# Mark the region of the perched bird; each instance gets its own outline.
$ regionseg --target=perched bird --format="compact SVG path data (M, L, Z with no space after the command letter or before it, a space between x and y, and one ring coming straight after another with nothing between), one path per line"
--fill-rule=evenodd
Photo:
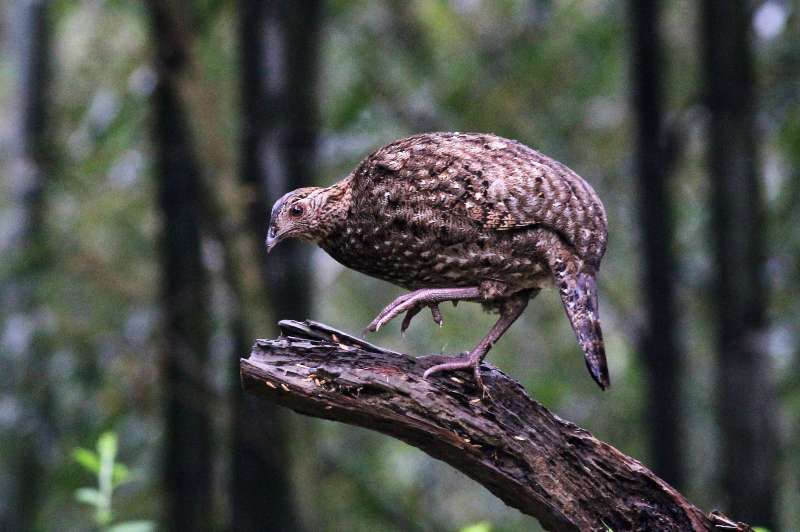
M372 152L350 175L332 186L300 188L284 195L273 206L266 245L269 251L280 241L293 236L317 244L342 265L411 290L388 305L365 329L374 332L396 316L405 313L400 332L405 331L414 315L428 306L436 323L442 324L439 302L474 301L499 314L498 321L472 351L459 356L445 357L425 372L425 377L450 370L472 369L478 386L483 387L479 367L483 358L543 287L556 286L592 377L604 389L610 384L599 317L596 276L607 244L607 221L603 205L590 185L566 166L518 142L489 134L457 133L426 133L399 140Z

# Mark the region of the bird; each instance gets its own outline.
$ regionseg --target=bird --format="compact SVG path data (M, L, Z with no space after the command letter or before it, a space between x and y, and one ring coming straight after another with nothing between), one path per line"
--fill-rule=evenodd
M477 385L485 390L479 367L485 356L543 288L557 289L592 378L604 391L610 383L599 313L597 275L607 244L607 218L603 204L589 183L563 164L519 142L488 133L433 132L414 135L383 146L366 157L344 179L328 187L305 187L290 191L277 200L272 208L266 241L267 253L286 238L295 238L316 244L342 265L409 290L386 306L365 329L365 333L376 331L402 313L401 333L405 332L414 316L427 307L436 323L443 325L439 303L467 301L480 303L486 311L499 313L496 323L472 350L456 355L432 355L435 363L422 374L426 380L437 374L460 370L472 371Z

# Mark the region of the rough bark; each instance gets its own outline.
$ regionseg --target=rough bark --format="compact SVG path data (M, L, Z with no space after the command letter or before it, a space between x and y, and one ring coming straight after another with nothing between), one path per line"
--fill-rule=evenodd
M765 351L766 309L766 286L764 276L765 243L766 239L755 130L756 93L750 35L751 21L750 3L743 0L705 0L703 4L703 34L706 107L709 111L709 165L712 188L711 206L715 269L715 290L718 366L718 412L720 428L722 488L727 508L739 518L774 529L776 525L775 511L778 451L775 424L777 409Z
M644 410L647 416L650 452L654 471L678 488L684 484L682 405L681 385L682 353L678 347L674 276L676 271L676 262L673 250L673 218L668 190L669 164L665 148L665 128L663 112L663 57L660 34L660 3L656 0L630 0L633 90L632 101L636 119L636 165L638 181L639 218L641 222L640 242L643 250L642 288L646 322L639 341L647 376L647 404Z
M277 314L298 318L307 315L310 305L309 249L298 242L285 242L267 258L263 245L272 203L290 189L311 185L314 150L317 132L316 91L318 52L323 3L317 0L300 2L280 1L241 0L239 4L242 106L242 180L251 189L248 222L250 232L261 255L260 264L265 295L271 310ZM242 393L235 382L236 386L233 447L233 518L235 531L261 530L268 521L275 530L291 531L299 528L297 514L293 507L288 474L288 443L281 411Z
M641 530L710 531L723 524L733 530L748 530L747 525L734 523L718 513L706 515L686 500L681 494L641 464L573 424L559 418L529 397L520 385L488 364L482 369L491 397L481 398L467 374L451 375L426 381L421 376L430 363L375 346L318 323L285 321L279 323L284 334L276 340L258 340L249 358L241 360L240 371L244 389L304 414L365 427L396 437L457 468L487 488L509 505L537 518L548 530Z
M159 76L153 99L157 192L163 224L160 246L162 281L161 298L164 315L164 353L162 365L165 422L163 479L165 488L164 528L170 530L208 530L212 527L211 464L211 422L206 399L197 399L207 394L206 371L210 325L207 273L202 260L201 217L202 212L200 172L186 111L176 80L186 66L187 53L175 19L186 15L172 13L170 3L152 0L149 5L156 47L156 65Z

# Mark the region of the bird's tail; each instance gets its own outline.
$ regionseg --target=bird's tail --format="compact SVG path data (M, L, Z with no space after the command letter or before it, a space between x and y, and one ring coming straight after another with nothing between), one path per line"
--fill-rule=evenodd
M610 384L602 332L599 320L598 296L597 285L594 273L579 270L576 275L568 275L561 278L558 284L563 305L584 354L586 365L592 377L602 389L606 389Z

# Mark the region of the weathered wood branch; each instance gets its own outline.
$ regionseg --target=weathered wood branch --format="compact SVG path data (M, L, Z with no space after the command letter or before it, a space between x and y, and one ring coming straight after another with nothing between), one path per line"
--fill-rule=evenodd
M440 376L427 382L421 375L432 362L383 349L316 322L281 321L282 336L275 340L258 340L249 358L240 361L243 388L303 414L365 427L396 437L457 468L487 488L507 504L538 519L548 530L680 531L751 530L747 525L736 523L717 513L705 514L639 462L598 439L579 427L559 418L531 398L519 384L492 366L483 365L483 376L492 397L481 398L467 374Z

